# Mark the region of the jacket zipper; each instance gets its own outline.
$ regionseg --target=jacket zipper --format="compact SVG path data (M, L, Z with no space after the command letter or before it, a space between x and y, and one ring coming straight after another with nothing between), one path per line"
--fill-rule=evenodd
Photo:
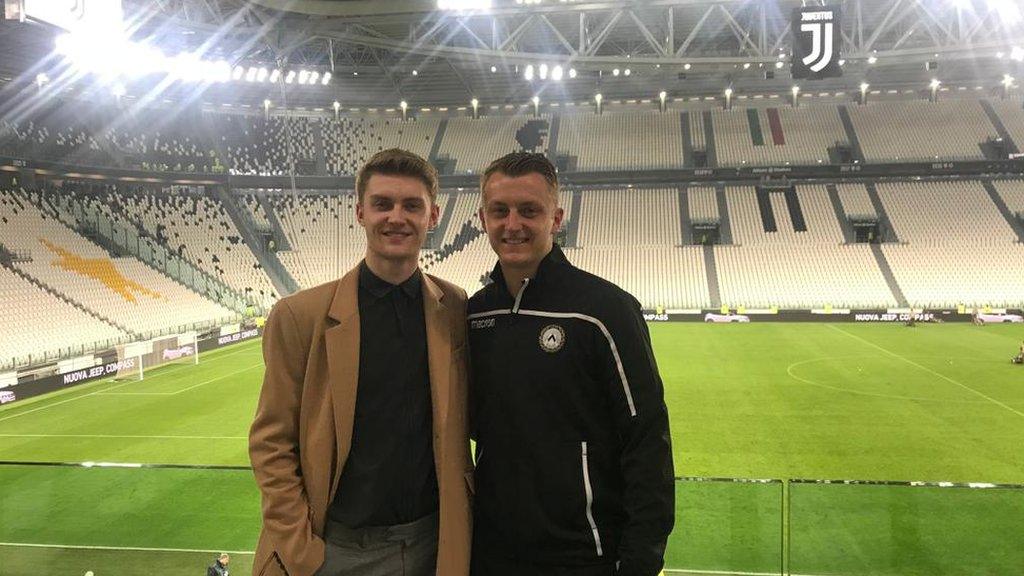
M530 281L529 277L528 278L523 279L522 285L517 293L512 310L512 314L518 314L523 294L528 285Z
M582 468L585 494L586 498L586 514L588 522L591 528L595 544L597 556L599 557L603 556L601 541L598 529L592 513L593 494L589 476L589 471L587 451L587 442L581 442L582 450Z

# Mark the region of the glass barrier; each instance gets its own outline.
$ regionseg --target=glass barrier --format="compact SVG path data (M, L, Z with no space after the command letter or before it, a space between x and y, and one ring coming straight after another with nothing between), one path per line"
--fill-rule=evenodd
M666 574L803 574L847 576L915 575L930 576L1019 574L1024 563L1024 486L1014 485L796 480L753 480L685 477L676 481L676 522L665 552ZM260 524L260 499L251 471L245 467L207 466L0 463L0 572L7 576L64 574L185 576L202 572L218 552L232 553L231 572L248 574Z

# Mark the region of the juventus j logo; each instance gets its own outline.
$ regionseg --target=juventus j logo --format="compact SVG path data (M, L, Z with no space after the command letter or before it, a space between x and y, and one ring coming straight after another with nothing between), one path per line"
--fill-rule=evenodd
M800 32L810 32L812 36L811 52L802 58L802 63L815 73L819 72L830 64L834 50L834 11L816 11L814 12L801 12Z

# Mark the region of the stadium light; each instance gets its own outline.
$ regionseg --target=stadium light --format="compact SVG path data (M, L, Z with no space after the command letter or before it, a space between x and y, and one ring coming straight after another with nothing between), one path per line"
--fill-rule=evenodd
M258 74L258 69L254 67L250 67L247 71L244 79L248 82L254 82L257 74Z
M265 82L269 74L268 68L262 67L258 69L256 78L257 82Z
M270 83L277 83L280 78L281 72L279 69L274 69L271 73L269 79Z
M306 84L310 76L310 72L307 70L300 70L298 77L298 84Z
M783 68L784 64L785 63L781 61L777 61L775 64L775 66L778 70L779 69Z
M42 88L42 86L49 82L49 77L44 73L39 73L36 77L36 83L39 88Z
M863 82L859 85L861 98L860 104L866 104L866 100L867 92L869 85L867 82Z
M318 71L312 71L310 75L308 83L311 85L315 84L319 81L319 77L320 75Z
M532 64L531 65L527 65L524 71L524 78L528 81L532 81L534 76L534 68Z
M332 72L328 71L326 72L325 72L321 80L321 84L325 86L329 84L332 76Z
M663 90L659 92L660 109L662 113L666 111L666 105L667 91Z
M229 82L232 76L232 69L229 63L223 60L218 60L213 67L213 72L216 82Z
M612 72L613 74L613 76L617 77L620 75L620 71L618 68L614 68Z
M869 56L868 61L867 59L868 64L875 64L877 61L877 57L873 55L871 56Z
M286 84L290 84L294 82L296 75L296 73L293 69L286 74L285 82Z
M411 72L412 76L418 76L418 71L415 69L414 68Z
M496 66L492 65L490 68L491 73L496 73L497 71L497 70Z
M400 107L402 112L403 121L407 119L407 115L408 103L404 100L403 99L400 103Z
M564 71L562 65L555 65L551 72L551 77L553 81L560 81L563 79Z
M239 65L235 67L233 71L232 78L237 81L237 80L241 80L245 73L245 68Z
M577 75L577 70L576 72L575 68L570 68L569 71L569 76L571 79L575 79Z
M691 68L691 64L689 63L685 63L683 67L685 71L686 70L690 70Z
M597 93L594 98L597 106L597 114L599 115L601 114L603 97L601 93Z
M474 119L478 118L478 109L479 103L478 99L474 97L473 99L472 97L471 103L473 110L473 117Z
M546 64L540 64L539 69L539 78L542 80L546 80L548 75L548 65Z
M624 71L624 75L628 77L631 73L631 69L627 68Z

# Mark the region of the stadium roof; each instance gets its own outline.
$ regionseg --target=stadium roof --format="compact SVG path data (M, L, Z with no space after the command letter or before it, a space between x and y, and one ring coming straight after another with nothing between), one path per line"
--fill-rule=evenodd
M147 41L168 53L197 52L205 59L222 59L234 66L332 71L330 85L300 86L263 83L236 83L161 87L163 98L258 104L268 99L296 106L322 107L341 100L346 106L393 105L404 99L412 106L463 105L475 97L484 105L528 102L535 94L546 100L587 100L599 91L609 98L652 98L664 89L672 97L718 94L728 85L739 93L787 93L794 82L789 74L790 14L800 1L660 0L544 0L532 4L509 0L493 0L492 9L474 12L438 11L434 0L123 0L126 19L133 25L133 38ZM854 91L865 80L874 88L923 89L934 76L947 85L998 85L1004 74L1019 76L1024 44L1020 5L1014 0L848 0L841 3L844 77L804 85L811 91ZM0 76L28 83L44 68L58 31L32 23L4 22L0 24ZM527 66L564 68L562 81L524 79ZM151 85L128 85L128 93L153 90Z

